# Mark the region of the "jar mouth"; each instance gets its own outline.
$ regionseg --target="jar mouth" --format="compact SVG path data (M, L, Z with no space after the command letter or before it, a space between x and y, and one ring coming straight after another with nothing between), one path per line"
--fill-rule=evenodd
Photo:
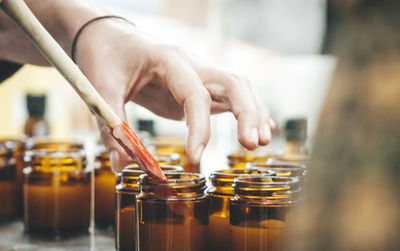
M203 175L196 173L168 172L164 172L167 180L163 181L156 180L152 178L146 174L141 175L139 178L139 187L140 193L139 197L142 199L151 199L163 201L193 200L203 198L205 197L206 181L205 177Z
M238 177L238 176L245 175L261 174L261 170L254 168L232 168L228 169L224 169L215 171L210 175L210 179L228 179L234 181L232 180ZM273 171L269 170L265 170L265 175L273 175L276 173Z
M30 150L41 149L55 149L59 150L78 149L82 149L84 148L83 143L78 141L72 140L60 140L44 138L34 138L36 139L31 139L26 141L25 146L25 148Z
M63 150L53 149L33 149L35 150L31 150L25 151L25 157L29 157L33 158L38 157L48 157L54 159L67 158L65 157L76 158L81 158L85 157L85 151L82 149L67 149Z
M257 163L247 163L246 168L257 169L261 171L262 173L269 170L275 172L277 177L278 176L305 176L307 172L307 170L306 165L302 164L290 163L283 162L265 163L259 163L255 162Z
M234 188L245 187L262 188L285 187L298 183L297 179L296 179L292 177L286 177L268 176L263 174L260 174L256 175L246 176L235 178L234 181Z
M261 175L256 175L240 177L235 179L233 186L235 194L238 199L250 202L254 202L268 204L291 204L298 200L300 192L300 188L299 183L297 178L291 177L285 177L267 176L260 174Z
M173 165L165 165L161 164L160 167L162 171L170 171L183 172L184 170L181 166ZM122 172L130 173L134 173L136 171L140 171L143 173L144 173L142 169L136 164L130 164L125 167Z
M136 183L139 179L139 176L144 174L146 173L142 170L140 168L137 164L133 165L129 165L124 168L121 173L117 174L117 178L118 177L125 182L130 182L135 181ZM183 168L179 166L169 165L160 165L161 168L164 173L173 172L183 172L184 170Z
M25 152L24 158L25 166L31 170L39 170L44 172L65 171L82 171L85 169L86 161L86 156L84 150L74 149L61 150L53 149L37 149L35 150L30 150Z
M146 174L144 174L139 177L139 181L143 186L147 185L166 186L187 186L205 183L206 181L205 177L203 175L196 173L192 173L172 172L166 172L165 175L167 179L166 181L159 181L152 178Z

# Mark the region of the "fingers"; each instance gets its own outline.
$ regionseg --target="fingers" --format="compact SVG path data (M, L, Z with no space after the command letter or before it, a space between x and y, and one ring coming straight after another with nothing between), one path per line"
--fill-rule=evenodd
M257 147L257 145L267 145L271 140L271 130L275 129L275 124L270 118L269 112L262 102L260 97L253 89L249 81L245 78L230 74L216 68L206 67L198 63L198 61L193 61L192 63L202 79L214 100L220 100L220 109L227 108L226 105L228 105L238 121L238 135L240 143L245 147L249 149L253 149ZM212 106L218 108L217 104Z
M200 160L203 151L210 137L210 116L211 98L208 92L205 88L201 80L191 65L186 59L186 56L183 52L175 50L165 55L165 61L162 66L158 69L157 74L162 82L166 85L179 104L183 106L188 129L187 146L186 144L187 156L190 163L197 164Z

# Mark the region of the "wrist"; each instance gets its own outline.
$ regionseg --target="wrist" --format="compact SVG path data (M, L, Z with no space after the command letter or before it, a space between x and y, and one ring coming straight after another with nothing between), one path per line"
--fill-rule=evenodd
M78 31L84 24L90 20L99 16L106 15L108 14L108 12L99 7L97 4L92 1L71 0L67 1L63 0L56 1L52 1L55 13L54 17L56 18L59 25L59 32L62 32L62 34L56 34L60 39L59 43L60 43L66 52L70 55L72 44L74 37Z

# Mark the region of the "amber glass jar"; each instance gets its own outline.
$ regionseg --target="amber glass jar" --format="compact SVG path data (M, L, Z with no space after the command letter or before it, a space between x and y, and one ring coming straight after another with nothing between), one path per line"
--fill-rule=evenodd
M83 150L64 150L40 149L25 152L24 185L24 224L26 232L33 234L46 234L67 235L88 232L90 216L90 173L85 172L85 155Z
M228 163L230 168L245 168L247 163L254 162L264 162L268 161L268 159L274 156L273 152L269 150L265 149L258 149L251 151L243 149L241 149L229 155L228 156Z
M103 148L100 152L96 157L95 170L95 222L96 226L106 228L104 227L114 226L115 216L115 187L118 182L119 184L119 179L111 169L109 155L107 151ZM169 154L162 154L156 154L154 157L160 165L180 165L180 155L175 153ZM131 161L131 164L136 165L134 161Z
M176 153L180 155L181 157L181 162L183 169L184 167L185 172L189 172L200 173L200 164L194 165L189 163L186 155L185 140L184 138L156 138L150 145L150 150L151 150L158 154L159 153Z
M15 159L13 157L13 145L6 142L0 143L0 222L9 220L13 219L16 215L17 211L17 180Z
M276 177L260 175L256 175L249 177L240 177L235 179L233 187L234 187L235 196L230 202L230 224L231 228L230 241L231 251L252 251L256 250L271 251L284 250L286 239L287 224L290 223L290 211L293 205L296 201L299 190L299 185L297 179L290 177Z
M224 250L228 250L229 238L229 200L234 197L234 191L232 186L235 178L245 175L260 174L261 172L256 169L233 168L230 169L215 171L210 175L210 179L212 186L208 191L210 206L210 215L208 229L208 240L210 243L210 249L215 251ZM270 176L274 174L272 171L269 171Z
M167 251L181 251L185 250L198 251L202 251L207 250L208 246L207 237L207 228L209 216L209 204L207 195L205 194L206 184L206 180L203 175L192 173L166 173L167 181L162 183L158 182L146 175L141 175L139 182L140 193L137 197L137 214L138 244L139 250L154 251L162 250Z
M296 119L290 119L287 121L285 130L286 132L286 143L284 149L284 153L276 157L277 160L296 163L307 164L309 158L308 151L306 146L307 134L307 120L303 118Z
M116 188L116 208L115 215L116 229L115 233L116 243L116 249L121 251L130 250L136 250L136 217L135 213L136 201L136 197L139 193L138 181L140 175L145 173L136 165L128 165L118 176L120 181ZM164 173L173 172L183 172L183 168L179 166L173 166L160 164Z

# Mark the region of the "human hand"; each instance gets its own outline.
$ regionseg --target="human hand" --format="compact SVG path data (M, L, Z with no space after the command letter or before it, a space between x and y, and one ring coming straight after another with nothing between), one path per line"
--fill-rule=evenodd
M194 164L198 163L210 136L210 114L228 111L232 112L238 121L238 135L240 143L248 149L253 149L260 145L267 145L271 139L271 132L275 127L275 123L270 119L268 110L263 104L259 96L255 93L247 79L205 64L187 53L179 47L162 43L152 38L136 27L118 19L103 19L95 22L87 27L81 34L76 49L76 61L90 81L118 115L126 121L124 107L125 103L133 101L147 108L156 114L167 118L179 120L185 118L188 126L187 154L189 162ZM128 158L124 151L109 134L109 130L102 121L98 121L103 140L109 150L111 162L114 171L119 172L126 165Z

